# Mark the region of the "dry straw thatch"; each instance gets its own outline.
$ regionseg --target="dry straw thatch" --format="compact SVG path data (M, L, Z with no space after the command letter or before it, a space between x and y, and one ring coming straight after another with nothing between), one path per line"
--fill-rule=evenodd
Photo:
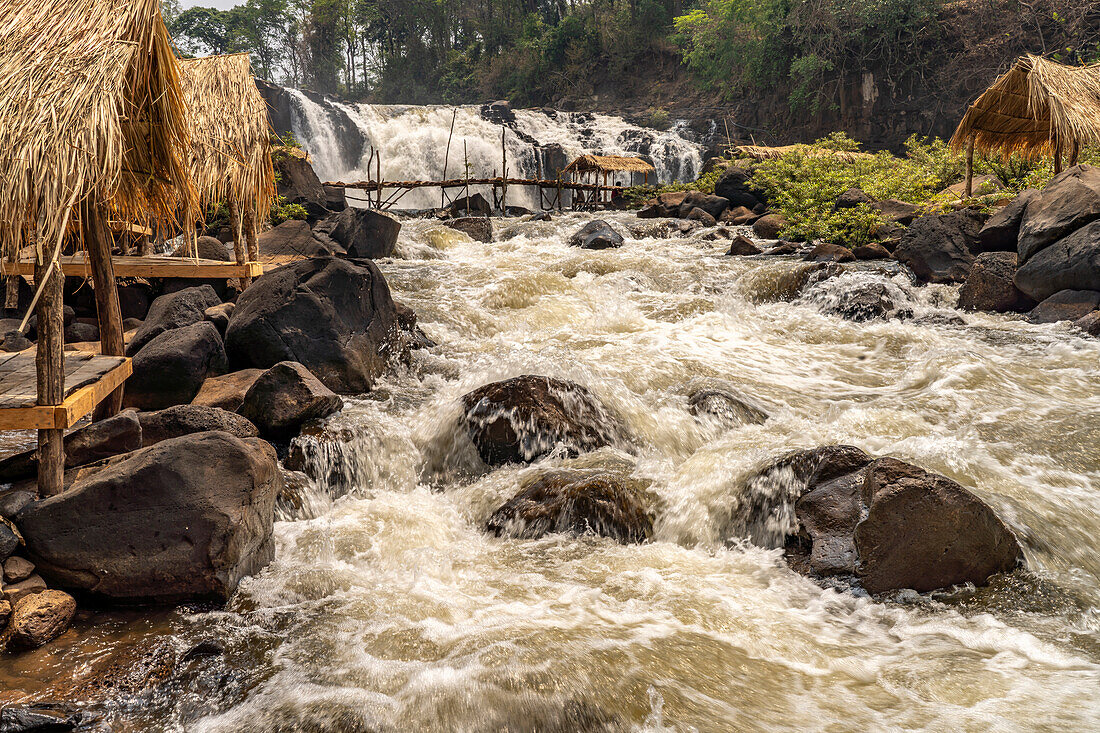
M182 84L191 127L192 145L189 160L191 175L203 207L208 209L234 200L243 208L258 214L269 210L275 191L275 180L271 157L270 129L266 104L254 82L248 54L233 54L180 61Z
M0 199L0 239L7 253L22 243L26 232L36 240L40 254L46 246L53 250L68 228L73 205L86 199L109 204L116 218L173 222L177 204L191 206L192 190L184 154L190 143L178 70L157 0L0 0Z
M774 147L751 145L737 146L734 150L738 155L759 161L768 160L778 160L789 154L798 153L809 156L824 157L833 157L844 162L852 162L873 157L871 154L855 151L839 151L815 147L804 144L794 144L790 145Z
M969 107L951 141L953 149L962 150L973 138L975 150L982 153L998 152L1006 157L1018 153L1030 159L1050 155L1056 152L1071 153L1073 148L1100 143L1100 64L1081 67L1070 67L1031 55L1021 58Z
M563 172L569 173L576 172L615 172L648 173L656 172L654 166L643 159L635 157L615 156L583 155L576 159L565 168Z

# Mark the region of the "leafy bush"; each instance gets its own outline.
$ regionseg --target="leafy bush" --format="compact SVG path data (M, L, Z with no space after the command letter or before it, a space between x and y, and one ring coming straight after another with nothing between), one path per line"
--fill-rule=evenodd
M288 203L285 197L277 195L272 204L270 215L270 220L273 225L278 225L289 220L306 220L308 217L308 211L300 204L292 204Z
M665 131L671 128L672 122L669 112L662 108L654 108L650 107L642 116L640 120L640 125L653 129L661 131Z

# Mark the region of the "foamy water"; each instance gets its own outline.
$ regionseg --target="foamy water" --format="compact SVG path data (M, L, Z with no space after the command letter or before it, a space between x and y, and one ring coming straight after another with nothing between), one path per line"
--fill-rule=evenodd
M327 422L343 443L311 452L315 474L304 510L276 524L277 558L221 612L180 611L162 626L123 624L128 640L166 638L181 650L203 639L216 639L227 652L203 674L149 697L115 696L109 709L125 730L248 731L379 731L1084 730L1100 728L1100 564L1093 540L1100 528L1100 345L1061 326L1033 326L1015 318L955 312L953 288L912 288L902 275L863 272L824 282L793 303L772 300L777 281L800 264L787 260L724 257L720 242L629 238L620 250L584 251L567 247L564 240L591 217L567 214L547 223L512 224L516 236L487 246L427 221L406 221L395 258L380 263L396 296L416 309L424 329L439 345ZM780 553L740 542L734 531L748 501L746 482L763 464L791 449L839 442L906 459L957 479L993 506L1024 542L1031 571L998 580L992 588L878 600L820 586L786 568ZM460 396L485 383L530 372L578 381L620 415L633 437L630 447L488 471L457 426ZM497 539L482 530L487 516L538 471L565 465L598 467L643 481L656 498L655 541L629 547L598 538ZM860 278L889 279L891 293L907 300L916 320L854 324L820 312L831 296ZM690 415L686 396L699 387L729 388L770 413L765 424L728 428ZM43 660L88 660L120 643L93 628L83 649L17 663L27 670ZM607 217L625 234L637 220L624 213ZM966 325L941 325L947 316L961 316Z

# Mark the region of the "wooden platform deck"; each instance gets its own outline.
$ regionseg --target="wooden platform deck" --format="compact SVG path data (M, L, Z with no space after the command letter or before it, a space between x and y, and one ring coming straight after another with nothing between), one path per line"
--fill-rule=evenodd
M113 256L112 260L116 277L167 278L223 278L258 277L263 274L263 265L258 262L248 262L242 265L232 262L214 260L163 256ZM90 265L83 253L61 257L62 270L66 276L91 277ZM14 264L0 261L0 275L17 275L33 277L34 263L30 261L21 261Z
M26 351L0 355L0 430L49 429L67 429L93 410L97 405L126 380L132 373L131 359L125 357L101 356L78 352L66 352L64 358L65 384L65 396L63 404L56 406L37 406L37 381L34 349Z

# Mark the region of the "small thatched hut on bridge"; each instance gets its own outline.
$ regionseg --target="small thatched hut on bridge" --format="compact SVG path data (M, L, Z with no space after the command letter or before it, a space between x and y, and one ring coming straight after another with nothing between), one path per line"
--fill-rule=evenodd
M967 195L971 193L973 153L998 153L1006 157L1016 153L1032 159L1053 154L1056 173L1061 171L1063 155L1068 155L1071 166L1075 164L1081 147L1100 143L1100 64L1081 67L1071 67L1031 55L1021 58L969 107L952 138L951 145L956 150L967 149Z
M603 175L603 184L608 185L607 177L613 174L621 172L630 174L633 180L633 175L639 173L643 174L645 182L648 183L648 175L655 172L654 165L639 157L613 156L590 155L579 156L562 171L572 175L576 178L594 174L598 182L598 176Z
M82 390L78 406L65 391L67 359L63 359L61 249L67 240L84 247L91 266L104 356L123 354L122 326L107 227L108 213L127 221L175 222L177 207L193 207L193 192L185 154L191 142L179 73L157 0L0 0L0 191L0 251L13 260L22 246L33 245L36 252L35 276L38 332L35 365L37 376L37 402L6 416L0 429L19 427L18 414L30 415L39 431L39 491L47 495L61 492L64 463L63 431L83 408L104 398L107 414L121 407L121 388L108 395ZM128 373L129 361L120 357L97 357L104 366L81 368L80 378L104 382L108 374ZM0 375L0 394L9 388Z
M258 261L257 228L270 209L275 192L275 177L271 157L270 128L266 104L254 81L247 53L184 60L180 62L182 87L189 116L192 144L189 160L189 169L198 195L197 202L204 210L225 204L229 207L237 262ZM192 210L186 229L189 236L195 235L194 219L200 213Z

